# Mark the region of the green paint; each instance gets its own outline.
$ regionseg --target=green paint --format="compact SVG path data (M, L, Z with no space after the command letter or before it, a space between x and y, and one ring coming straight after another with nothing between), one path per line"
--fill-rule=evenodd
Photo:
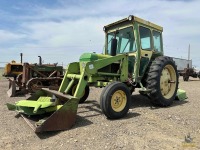
M80 70L79 63L78 62L74 62L74 63L67 64L69 65L67 66L65 74L59 89L58 91L63 93L66 89L70 81L71 80L67 77L69 73L70 74L80 74Z
M182 90L183 89L178 89L176 96L177 101L178 100L182 100L180 101L187 99L186 91Z
M31 115L29 116L34 115L39 115L51 112L53 112L61 108L63 106L61 105L49 106L49 107L37 109L37 106L39 105L33 104L35 105L30 107L26 106L22 106L10 104L8 102L7 107L8 109L12 111L16 111L20 113L26 114L27 115Z
M136 21L134 24L134 34L135 32L134 36L135 34L136 44L137 49L136 54L136 59L134 67L134 80L135 82L139 82L138 78L139 76L139 69L140 63L141 49L140 50L141 47L140 42L140 38L138 28L138 24Z
M63 67L62 66L50 65L52 66L44 65L34 65L36 66L31 66L31 68L40 72L45 71L46 72L50 71L48 72L56 71L63 72Z
M79 62L84 61L93 61L98 60L98 58L97 54L93 53L85 53L81 55L79 60L81 61Z
M94 61L100 59L108 58L112 56L99 54L93 53L85 53L81 55L79 59L80 62L89 62Z
M148 67L149 62L149 58L146 57L142 57L140 63L139 76L143 76L145 72L147 67Z

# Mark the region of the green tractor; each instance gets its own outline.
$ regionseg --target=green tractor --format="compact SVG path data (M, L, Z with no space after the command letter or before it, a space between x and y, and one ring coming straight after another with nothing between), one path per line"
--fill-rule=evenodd
M105 87L102 92L100 98L100 106L103 112L108 119L116 119L124 117L128 112L131 99L131 95L135 88L140 88L140 93L149 97L152 103L153 104L159 106L168 106L172 104L177 92L179 80L176 66L172 58L164 56L163 51L163 47L162 34L163 28L150 22L131 15L126 18L110 24L104 27L105 37L105 47L104 54L88 53L81 54L80 62L71 63L67 66L65 75L58 91L52 90L45 88L37 92L26 100L21 100L13 104L7 104L8 110L16 110L28 121L30 126L37 132L60 130L70 129L75 122L79 102L82 103L88 98L90 87L92 86L101 88Z

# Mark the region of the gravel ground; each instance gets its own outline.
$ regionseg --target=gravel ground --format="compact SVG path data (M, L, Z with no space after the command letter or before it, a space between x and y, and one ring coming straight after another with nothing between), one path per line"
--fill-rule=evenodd
M99 98L102 89L98 89L92 88L88 100L83 104L79 105L76 124L69 131L52 132L48 132L40 134L35 134L22 118L12 111L8 111L5 105L7 102L12 103L21 99L25 99L26 97L20 97L8 98L6 93L8 86L8 82L5 78L0 80L0 99L1 103L0 108L1 115L0 116L0 149L12 150L13 149L31 149L35 150L44 149L49 149L64 150L69 149L78 150L89 149L97 150L108 149L145 150L143 149L150 150L155 149L159 150L174 149L200 149L200 80L191 78L188 82L183 82L182 78L180 78L179 87L187 91L188 100L182 101L175 101L171 107L163 108L153 107L148 99L138 94L138 92L133 93L130 110L126 117L118 120L109 120L103 115L99 106ZM189 134L193 141L189 143L185 143L185 136Z

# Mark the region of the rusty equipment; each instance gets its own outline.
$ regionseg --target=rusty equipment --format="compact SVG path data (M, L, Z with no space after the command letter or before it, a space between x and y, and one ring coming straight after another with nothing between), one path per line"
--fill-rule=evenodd
M200 72L196 71L196 69L192 68L184 68L183 72L181 72L182 76L183 76L183 80L186 81L188 81L190 76L194 78L199 78L200 80Z
M110 24L104 27L104 31L106 35L105 44L105 49L104 54L88 53L82 54L78 62L70 63L67 67L64 78L58 91L44 88L36 93L26 100L21 100L13 104L7 104L8 109L17 111L23 116L31 127L37 132L60 130L70 129L75 122L78 104L84 102L88 96L90 86L100 87L105 87L102 92L100 98L100 107L107 118L112 119L116 119L124 117L128 112L131 100L131 94L135 88L140 88L140 93L149 97L153 105L168 106L172 104L177 94L178 84L178 73L174 62L171 57L163 56L163 49L162 34L163 28L150 22L131 15L131 16Z
M2 76L7 77L13 77L14 79L15 81L17 77L17 76L22 73L23 69L22 59L23 55L24 54L20 53L21 61L21 63L16 63L16 61L12 60L11 63L7 63L4 68L4 72Z
M188 51L188 55L187 66L183 68L185 69L179 73L183 76L183 80L186 81L188 81L190 76L194 78L199 78L200 80L200 70L199 72L193 67L192 66L192 60L190 60L190 45L189 43Z
M13 77L15 81L17 77L17 76L23 72L23 65L20 63L15 63L17 62L13 60L13 61L10 62L12 63L7 63L4 68L4 72L2 76L7 77Z
M40 58L39 65L37 64L32 64L24 63L23 66L23 72L17 76L16 80L9 78L9 89L7 92L8 96L11 97L16 96L22 94L28 93L33 93L42 88L48 88L56 90L58 90L59 87L62 81L63 75L63 67L61 66L57 66L57 64L42 64L41 57L38 58Z

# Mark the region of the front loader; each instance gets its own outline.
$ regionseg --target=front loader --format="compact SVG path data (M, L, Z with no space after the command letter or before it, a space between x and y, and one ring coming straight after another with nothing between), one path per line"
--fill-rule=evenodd
M91 86L103 88L100 98L100 107L107 118L112 119L116 119L124 117L128 112L131 99L131 95L135 88L140 88L140 93L149 97L151 101L154 105L165 106L171 105L176 95L178 87L178 73L174 61L169 57L163 56L163 49L162 34L163 28L159 26L134 16L130 16L128 17L108 25L104 27L105 37L105 49L104 54L88 53L82 54L79 62L70 63L67 67L63 80L58 91L44 88L36 93L26 100L21 100L13 104L7 104L8 109L18 111L25 119L35 132L51 131L58 130L63 130L71 128L75 122L78 105L86 100L89 94L89 90Z

